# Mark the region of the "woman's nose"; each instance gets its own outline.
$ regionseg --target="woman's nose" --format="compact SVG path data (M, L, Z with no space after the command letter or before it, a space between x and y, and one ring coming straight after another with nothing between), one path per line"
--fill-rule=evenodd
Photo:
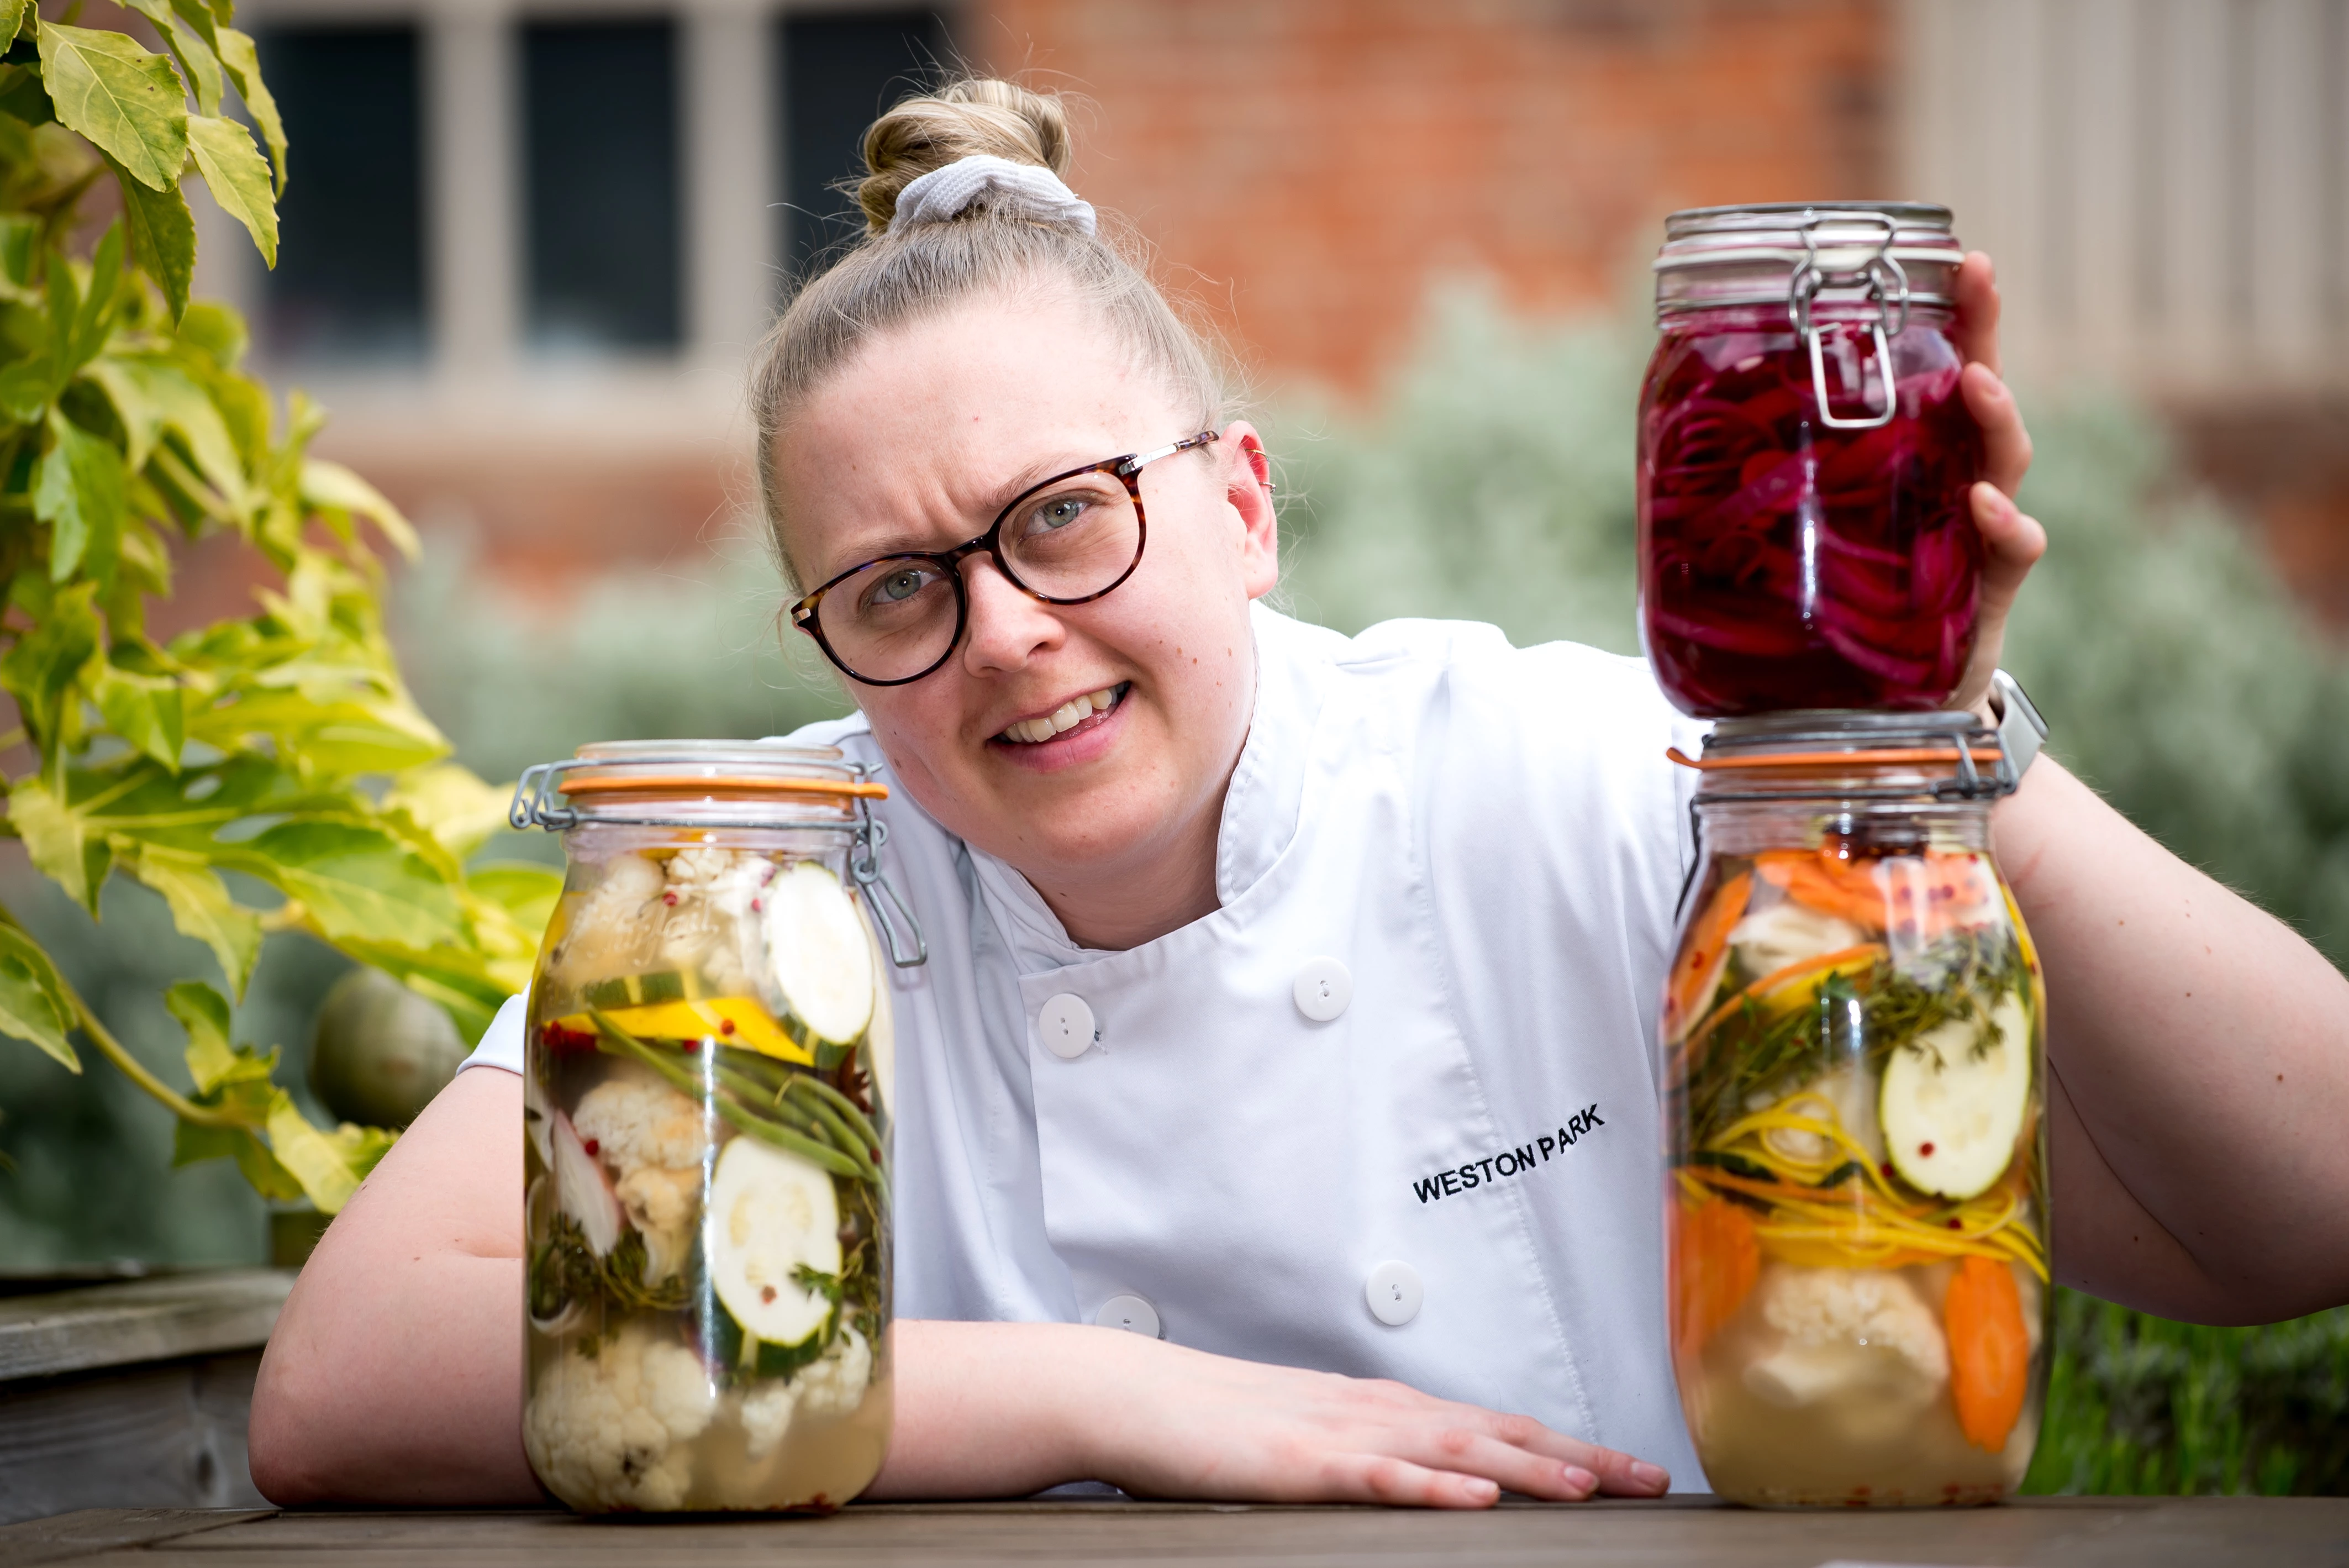
M1061 644L1065 631L1054 610L1011 583L989 557L982 554L964 563L968 615L968 631L963 657L968 671L976 674L1019 670L1032 656Z

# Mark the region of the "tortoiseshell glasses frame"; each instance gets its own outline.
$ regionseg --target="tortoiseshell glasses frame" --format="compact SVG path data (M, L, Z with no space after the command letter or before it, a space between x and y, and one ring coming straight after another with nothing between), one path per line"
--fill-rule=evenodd
M1176 453L1206 446L1220 438L1209 429L1147 452L1124 454L1055 474L1028 488L1003 507L986 532L945 552L901 552L863 562L839 574L791 605L791 623L812 638L836 669L861 684L880 687L901 686L924 678L948 661L968 629L968 590L961 567L973 555L986 554L1005 580L1040 603L1069 607L1100 599L1127 581L1140 563L1147 539L1139 475L1143 467ZM1048 591L1021 575L1018 538L1007 553L1005 525L1040 495L1092 474L1119 480L1132 510L1133 539L1130 556L1118 535L1099 536L1112 551L1105 561L1097 549L1089 560L1057 568L1085 586L1082 592ZM862 652L868 665L890 639L916 644L914 657L898 662L926 661L906 674L865 673L851 661ZM854 618L877 606L882 614L903 606L902 628L874 628L873 649L839 647L858 634ZM955 610L952 633L931 657L926 651L942 620L934 598L926 609L916 602L940 584L951 592ZM1049 539L1066 524L1046 524L1036 536ZM826 599L834 594L833 627L826 626ZM1065 580L1050 586L1064 591L1075 585ZM1030 577L1039 575L1038 563L1030 562ZM852 581L861 584L857 590L840 592ZM1070 524L1082 521L1082 506ZM1106 572L1108 581L1089 586Z

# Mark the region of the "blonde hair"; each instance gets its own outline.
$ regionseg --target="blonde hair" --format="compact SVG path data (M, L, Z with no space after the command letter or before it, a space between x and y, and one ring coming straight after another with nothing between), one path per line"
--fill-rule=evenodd
M1146 274L1146 256L1132 237L1093 235L998 193L983 196L949 221L890 229L899 195L913 180L974 154L989 154L1065 175L1074 152L1065 108L1059 97L999 79L966 78L898 103L870 126L862 147L867 171L854 191L867 231L835 264L802 285L757 351L750 381L761 504L787 579L792 569L781 548L781 514L773 477L773 442L791 411L873 336L938 315L973 296L1024 286L1062 290L1093 308L1125 348L1185 404L1186 430L1220 428L1230 413L1231 395L1220 358Z

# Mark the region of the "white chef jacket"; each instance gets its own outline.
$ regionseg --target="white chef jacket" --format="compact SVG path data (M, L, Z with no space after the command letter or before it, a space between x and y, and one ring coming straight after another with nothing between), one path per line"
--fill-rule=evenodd
M1701 731L1663 701L1644 663L1563 642L1518 650L1487 625L1392 621L1350 639L1257 607L1257 707L1220 819L1215 913L1128 951L1081 949L1019 871L947 834L901 790L877 809L890 827L884 868L916 909L930 945L926 967L891 972L895 1028L895 1308L905 1318L1092 1323L1116 1297L1147 1302L1164 1338L1216 1354L1401 1381L1430 1393L1515 1413L1667 1466L1682 1487L1702 1484L1673 1390L1663 1298L1661 1144L1651 1049L1689 842L1686 774L1666 762L1668 744L1693 752ZM1350 980L1351 1002L1326 1023L1309 1018L1296 992L1300 971L1333 958ZM793 736L886 768L861 715L807 726ZM1072 1060L1045 1049L1038 1020L1067 1017L1066 995L1087 1004L1097 1042ZM523 1005L504 1008L467 1064L522 1068ZM1421 1296L1407 1322L1385 1323L1367 1297L1375 1270L1383 1293Z

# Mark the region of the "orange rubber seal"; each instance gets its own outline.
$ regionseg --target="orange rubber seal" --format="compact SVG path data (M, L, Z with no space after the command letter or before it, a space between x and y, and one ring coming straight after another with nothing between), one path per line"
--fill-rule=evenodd
M1959 754L1955 748L1946 753L1936 748L1910 748L1866 751L1763 753L1692 760L1675 746L1667 748L1666 758L1676 764L1702 771L1787 767L1816 768L1836 767L1871 767L1881 764L1956 763ZM1998 764L2002 753L1996 748L1973 748L1970 754L1976 763Z
M889 798L888 786L871 781L830 780L792 776L597 774L580 773L565 778L558 787L560 794L574 798L585 794L619 794L707 793L808 794L880 800Z

